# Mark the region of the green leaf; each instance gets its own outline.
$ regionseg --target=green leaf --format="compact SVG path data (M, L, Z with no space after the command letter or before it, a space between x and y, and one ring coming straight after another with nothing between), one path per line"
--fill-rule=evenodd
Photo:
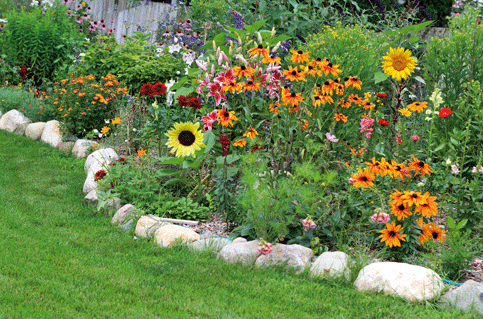
M226 43L226 36L224 32L223 33L219 33L219 34L215 36L213 40L214 40L217 46L218 46L222 44ZM212 41L211 41L208 43L212 45Z
M416 36L411 36L407 41L412 44L417 42L417 40L418 42L420 38Z
M159 158L157 159L161 162L158 164L163 165L180 165L182 164L184 159L181 157L162 157L164 158Z
M468 219L464 219L462 220L457 224L456 229L457 230L462 230L460 229L464 228L468 221ZM448 218L450 218L449 216Z
M450 216L447 217L447 222L448 226L451 230L455 230L456 229L456 225L452 217Z
M233 154L231 154L226 156L226 163L229 164L231 164L235 162L240 159L240 156ZM223 163L224 165L225 157L221 156L218 156L216 159L216 163L222 165Z
M204 153L207 154L209 153L215 144L215 139L216 139L214 134L211 130L204 133L204 141L203 141L206 146Z
M437 152L443 149L446 145L446 143L443 143L441 144L433 150L433 153Z
M179 174L183 171L179 170L173 169L160 169L162 170L158 170L155 175L157 176L155 177L161 177L175 175Z
M419 76L414 77L415 80L425 85L427 83Z
M374 74L374 80L375 84L377 84L386 80L389 76L382 72L379 71Z

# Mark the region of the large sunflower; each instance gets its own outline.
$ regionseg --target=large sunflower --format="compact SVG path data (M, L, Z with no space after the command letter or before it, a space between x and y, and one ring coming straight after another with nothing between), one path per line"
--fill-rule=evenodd
M203 135L202 131L198 130L200 124L198 123L184 122L186 123L175 123L173 128L165 134L169 138L166 144L168 147L172 148L171 152L176 152L176 157L185 156L195 156L195 151L200 149L207 146L203 143Z
M385 245L391 247L396 246L400 247L401 245L400 240L407 241L403 238L407 236L406 234L400 234L400 231L403 229L401 225L396 226L394 222L390 223L386 223L386 228L378 232L382 233L383 234L378 237L381 238L381 242L385 242Z
M408 78L414 70L416 65L416 61L411 55L411 51L400 48L395 49L391 48L387 55L383 57L384 61L382 66L385 73L390 76L394 78L398 81Z

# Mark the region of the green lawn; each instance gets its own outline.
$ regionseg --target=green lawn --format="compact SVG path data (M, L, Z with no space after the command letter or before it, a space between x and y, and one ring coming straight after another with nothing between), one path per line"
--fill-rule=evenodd
M109 220L84 203L82 189L85 178L83 167L84 160L78 160L44 144L0 130L0 318L471 318L460 313L441 310L434 304L412 304L392 297L356 292L350 284L332 283L317 279L311 279L305 274L298 276L280 271L270 271L227 264L208 255L191 253L182 247L162 249L144 240L134 240L131 233L124 233L109 224Z

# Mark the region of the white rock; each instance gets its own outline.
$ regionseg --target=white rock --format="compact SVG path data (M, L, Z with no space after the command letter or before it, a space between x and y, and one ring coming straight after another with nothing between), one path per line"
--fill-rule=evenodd
M126 204L117 210L112 219L111 222L112 225L122 225L128 217L132 216L134 212L134 206L131 204Z
M47 143L53 147L55 147L62 142L62 137L60 134L60 130L59 123L57 120L53 120L47 122L42 133L41 140L46 143Z
M17 110L13 109L3 115L0 119L0 129L20 135L24 134L27 127L31 122L27 117Z
M195 241L200 239L200 235L188 228L180 226L174 225L164 225L156 230L154 234L157 245L163 247L167 247L176 242L180 241L184 243Z
M257 239L253 241L238 243L234 243L230 245L223 247L219 253L219 257L230 263L240 263L244 265L253 265L257 259L261 254L258 249L260 243Z
M349 256L343 252L338 251L334 252L324 252L315 260L310 269L311 276L330 278L336 278L344 276L346 280L350 280L350 270L348 266L349 260Z
M98 202L98 198L97 195L96 190L92 190L84 197L85 201L89 204L96 204L96 206Z
M82 139L80 139L76 141L72 150L72 151L76 156L77 158L84 157L85 157L88 149L92 146L96 144L96 142L94 141Z
M232 242L231 240L226 238L208 238L206 239L201 239L197 241L188 244L188 248L198 251L205 251L205 250L214 252L218 252L224 247L233 243Z
M371 263L363 268L360 272L354 284L357 290L366 291L383 291L387 294L395 295L410 301L423 301L430 300L438 296L442 291L444 287L444 283L438 274L431 270L424 267L404 263L388 262Z
M271 253L266 255L262 255L256 260L255 265L259 267L268 267L276 265L282 265L286 264L286 266L294 268L301 272L305 267L310 265L311 260L313 256L313 253L311 249L297 244L290 245L280 244L276 244L272 249Z
M87 175L91 171L94 175L98 171L107 167L109 163L113 161L118 159L119 157L115 151L111 148L105 148L96 151L90 154L87 158L84 166L84 170Z
M121 207L120 202L121 204L121 199L117 197L115 197L110 199L109 199L106 205L106 209L107 211L111 211L115 209L117 212Z
M32 123L28 125L25 131L25 136L34 140L38 140L41 138L44 128L46 124L45 122L38 122L36 123Z
M158 221L148 216L142 216L138 221L136 225L135 232L135 236L140 237L147 238L154 234L155 231L160 227L166 225L170 225L170 223Z
M97 186L97 182L95 180L95 173L89 172L87 175L83 188L84 195L85 194L87 194L94 190L96 190L98 185Z
M483 284L477 282L473 280L468 280L459 287L446 293L439 301L447 306L451 306L464 311L469 311L473 309L483 315Z
M238 237L234 239L232 243L234 244L237 243L243 243L247 242L247 239L242 237Z

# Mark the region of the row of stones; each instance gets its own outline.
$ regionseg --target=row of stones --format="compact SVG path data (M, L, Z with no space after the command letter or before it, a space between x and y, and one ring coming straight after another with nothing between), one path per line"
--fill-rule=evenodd
M206 238L187 228L159 221L147 216L141 216L136 224L135 235L144 238L154 237L156 243L163 248L178 243L185 243L192 250L209 250L217 253L218 257L232 263L240 263L246 265L254 264L259 267L267 267L278 265L295 268L299 273L308 267L312 276L329 278L344 277L349 280L351 260L344 252L325 252L312 262L314 256L311 249L298 245L276 244L270 254L260 254L258 241L247 241L243 237L232 240L224 238ZM404 263L378 262L367 265L360 271L354 284L355 288L362 291L380 291L412 301L420 301L436 299L441 293L445 285L439 275L427 268ZM3 115L0 111L0 129L19 134L23 134L35 140L39 139L59 149L71 149L79 157L85 156L87 148L96 142L83 140L75 142L62 142L57 120L44 123L33 123L17 110L12 110ZM465 310L474 309L483 314L483 285L470 280L457 289L447 293L439 300ZM88 156L83 169L87 175L83 190L86 195L86 200L91 202L97 200L96 191L97 186L93 175L118 157L115 151L107 148L99 150ZM133 205L128 204L118 209L110 223L123 226L127 220L132 220Z

